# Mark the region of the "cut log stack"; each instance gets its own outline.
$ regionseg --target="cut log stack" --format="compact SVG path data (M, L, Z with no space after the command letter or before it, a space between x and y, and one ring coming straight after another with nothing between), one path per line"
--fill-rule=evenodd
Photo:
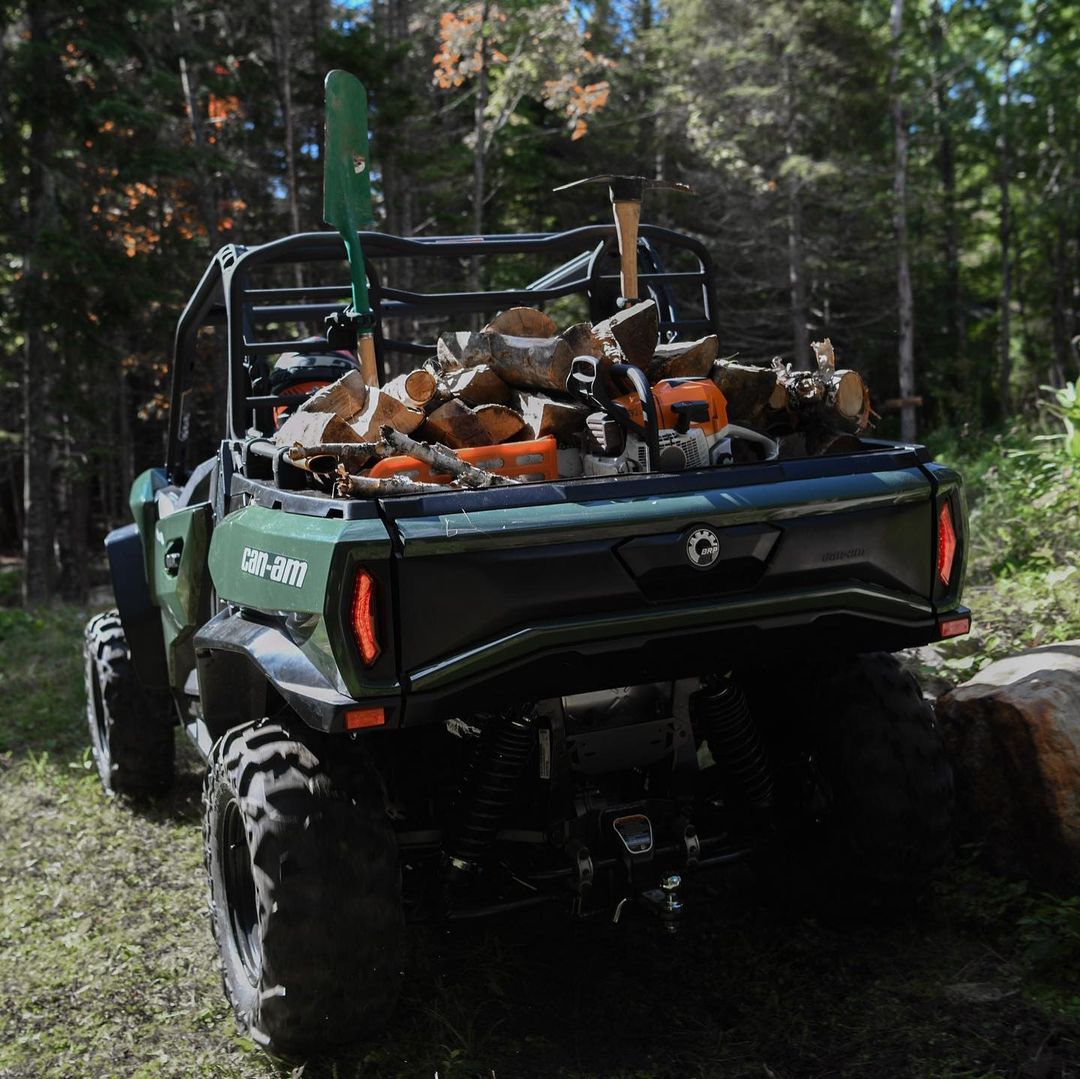
M618 395L628 391L612 370L614 363L636 365L653 382L670 378L712 378L726 396L729 422L780 438L783 455L835 451L866 428L872 415L867 387L857 372L838 368L830 340L813 343L818 365L814 371L795 371L776 358L769 367L718 359L718 341L713 334L693 342L660 343L657 306L651 300L637 303L598 324L580 323L560 332L548 314L525 307L502 312L480 331L442 333L434 355L423 366L400 375L379 388L366 386L358 372L351 373L302 403L275 434L277 444L288 448L288 460L316 475L337 476L340 494L393 493L410 489L408 480L388 485L359 473L382 457L405 455L404 444L430 447L418 452L426 463L440 461L442 474L473 487L489 483L466 470L445 467L458 450L554 437L561 448L576 448L592 408L565 390L573 359L584 354L595 358L609 394Z
M776 357L768 367L719 359L712 369L712 377L724 394L731 420L779 438L782 456L816 455L856 447L856 437L866 430L873 415L868 387L859 372L837 368L834 350L830 340L811 343L818 363L812 371L797 371Z

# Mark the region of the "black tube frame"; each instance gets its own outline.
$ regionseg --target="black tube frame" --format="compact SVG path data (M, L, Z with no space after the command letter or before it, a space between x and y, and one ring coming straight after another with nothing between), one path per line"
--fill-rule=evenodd
M601 272L598 252L615 237L614 224L597 224L555 233L488 235L480 237L430 237L406 238L371 232L361 232L375 322L376 357L381 379L387 351L426 356L435 351L431 344L388 338L383 334L382 318L489 312L517 304L534 305L572 294L591 295L601 283L619 275ZM226 324L229 374L227 421L229 438L242 438L249 425L253 407L266 407L250 393L245 363L258 357L287 351L314 352L326 350L326 341L256 341L254 327L271 322L316 318L342 309L349 300L349 285L344 277L341 285L300 288L250 288L250 271L274 264L345 261L344 245L337 232L298 233L257 247L225 246L215 255L177 321L172 360L172 384L166 467L170 483L182 482L186 473L186 410L199 331L208 324ZM559 276L557 268L523 289L474 292L424 293L382 287L377 269L382 261L405 257L474 258L497 254L528 254L544 252L570 254L569 263L584 262L566 281L546 283ZM711 256L699 240L658 226L643 224L639 235L646 250L654 240L688 252L697 258L697 270L643 272L639 280L660 288L673 283L700 283L704 318L662 318L661 334L678 337L716 332L714 271Z

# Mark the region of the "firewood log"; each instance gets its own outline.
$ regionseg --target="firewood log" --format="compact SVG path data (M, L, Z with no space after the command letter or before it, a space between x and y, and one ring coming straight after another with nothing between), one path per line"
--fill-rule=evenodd
M362 412L353 418L350 425L356 436L356 441L370 442L376 440L381 426L387 425L406 433L411 433L417 429L424 420L424 412L409 407L389 394L374 387L368 387L368 401ZM335 441L335 439L324 438L316 441Z
M324 474L334 473L340 463L350 470L359 471L376 458L386 456L393 451L384 441L361 443L324 443L305 446L296 442L289 448L287 459L296 466L315 473Z
M868 427L871 412L869 391L861 375L853 370L835 370L831 342L827 341L815 343L819 361L815 371L793 371L778 358L773 360L778 386L783 388L787 398L783 405L791 412L802 414L804 422L847 433L859 433Z
M591 408L583 402L575 400L558 399L542 394L523 393L518 394L518 403L525 426L529 430L527 436L534 439L553 435L559 444L566 445L573 435L582 429Z
M471 407L486 404L508 404L511 399L511 389L489 365L483 364L451 373L446 378L446 386L450 393Z
M441 443L453 449L500 444L518 437L524 429L524 422L519 414L506 406L495 404L483 405L474 410L456 399L452 399L428 415L421 435L425 441Z
M332 412L310 412L299 410L286 419L274 436L275 443L280 446L290 446L296 443L303 445L311 445L329 442L340 443L357 443L364 440L344 419Z
M869 423L870 413L870 399L869 390L861 375L851 370L839 370L833 372L828 381L825 399L826 406L847 424L853 433L865 430Z
M774 396L778 387L777 372L772 368L739 363L720 359L712 368L711 377L723 393L727 402L727 411L730 421L751 427L762 428L766 425L766 411L785 407L787 400L786 392L782 387L778 398Z
M487 434L487 441L480 445L497 445L519 439L525 432L525 425L521 415L510 407L499 404L484 404L475 408L474 413Z
M654 301L650 299L630 306L593 327L596 335L602 342L614 341L627 362L646 370L658 345L659 325L658 311Z
M339 466L335 492L338 497L378 497L426 493L446 492L446 486L441 484L421 483L402 475L375 478L368 476L349 474L344 466Z
M443 334L440 339L440 353L465 368L485 365L493 369L506 383L517 388L565 391L566 381L573 355L568 344L561 337L541 338L516 337L481 331Z
M548 315L536 309L525 307L514 307L500 313L484 327L484 331L503 335L530 338L548 338L556 336L558 332L556 325Z
M684 377L704 378L708 376L718 354L718 338L713 334L696 341L665 343L658 344L653 357L648 363L647 374L651 382L655 382L665 378Z
M383 391L409 407L423 409L437 396L439 388L438 381L433 373L423 367L397 376L382 387Z
M434 362L435 369L444 377L455 371L461 370L463 366L454 350L449 343L450 335L443 334L436 343L436 354ZM454 335L455 345L456 349L456 335Z
M310 398L299 405L298 412L319 413L332 413L347 421L351 420L364 409L368 399L368 387L359 371L350 371L330 385L320 390ZM336 439L323 439L323 441L331 441Z
M574 357L586 355L599 359L604 357L604 344L597 336L591 323L583 322L571 326L560 335L567 344ZM613 343L620 357L622 352L618 348L617 343Z

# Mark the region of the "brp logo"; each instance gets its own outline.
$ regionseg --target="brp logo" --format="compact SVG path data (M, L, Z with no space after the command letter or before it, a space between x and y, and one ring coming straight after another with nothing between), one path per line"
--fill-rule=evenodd
M693 567L704 570L712 567L718 559L720 551L720 544L718 536L713 529L706 527L700 527L693 530L689 535L686 542L686 551L688 560Z

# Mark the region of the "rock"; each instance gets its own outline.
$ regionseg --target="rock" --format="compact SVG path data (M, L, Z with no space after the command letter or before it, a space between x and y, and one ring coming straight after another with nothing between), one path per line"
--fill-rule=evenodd
M1080 887L1080 640L1033 649L993 664L937 701L937 716L952 757L956 785L958 830L962 839L981 842L987 868L1006 875L1025 877L1047 887L1069 889Z

